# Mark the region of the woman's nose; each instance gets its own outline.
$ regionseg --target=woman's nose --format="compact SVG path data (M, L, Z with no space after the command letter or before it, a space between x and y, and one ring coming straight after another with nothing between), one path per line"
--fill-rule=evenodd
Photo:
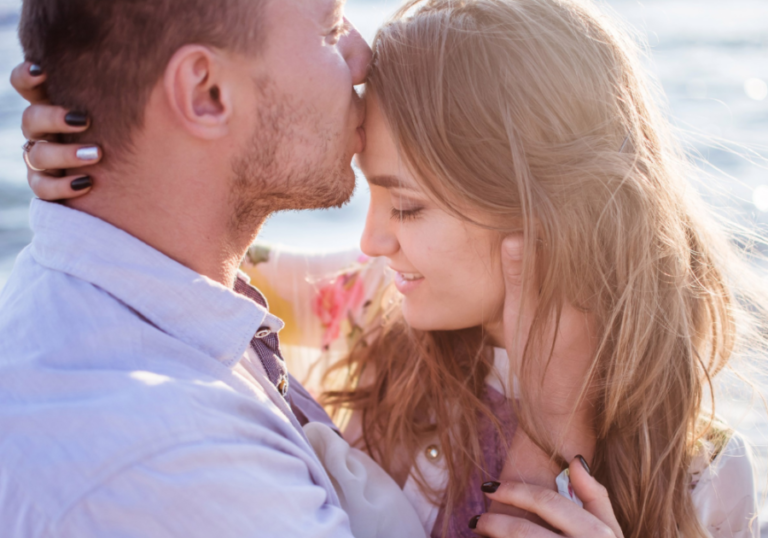
M348 26L348 33L341 38L338 45L341 53L349 66L353 81L353 85L361 84L365 82L372 56L372 51L367 43L356 28L346 19L345 20Z
M399 242L391 227L391 220L389 217L389 210L377 207L372 196L360 244L363 253L371 257L377 257L382 256L391 257L399 251Z

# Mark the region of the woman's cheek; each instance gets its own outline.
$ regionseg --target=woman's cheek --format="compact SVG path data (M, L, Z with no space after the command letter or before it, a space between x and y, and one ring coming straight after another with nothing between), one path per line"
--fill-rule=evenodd
M423 274L427 271L428 261L430 259L433 247L435 241L439 241L427 220L420 221L418 218L413 220L401 222L398 226L398 241L403 252L415 270Z

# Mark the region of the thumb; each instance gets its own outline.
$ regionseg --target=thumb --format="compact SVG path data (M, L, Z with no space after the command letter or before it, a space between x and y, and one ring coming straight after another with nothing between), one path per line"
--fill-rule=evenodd
M578 498L582 501L584 508L612 530L617 537L622 537L623 533L615 516L607 489L592 476L586 461L580 456L576 456L571 462L569 467L571 483Z
M528 286L527 294L525 283L523 278L525 242L522 233L518 234L511 234L503 239L501 247L502 268L505 284L505 294L503 316L505 346L510 357L519 357L525 346L535 310L536 304L536 296Z

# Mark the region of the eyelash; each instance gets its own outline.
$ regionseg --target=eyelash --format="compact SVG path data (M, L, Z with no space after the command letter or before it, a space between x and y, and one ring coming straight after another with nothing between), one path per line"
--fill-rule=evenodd
M417 208L405 210L400 210L392 207L391 214L391 219L397 219L401 221L405 221L412 220L418 217L419 214L422 210L422 208Z

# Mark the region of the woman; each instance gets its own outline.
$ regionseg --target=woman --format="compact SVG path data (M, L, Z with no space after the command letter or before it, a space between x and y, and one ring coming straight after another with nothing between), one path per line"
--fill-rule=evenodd
M684 161L652 99L632 42L587 0L411 0L377 34L368 92L367 148L358 161L371 186L371 201L361 247L373 260L338 258L305 258L254 247L244 266L296 333L281 335L283 342L319 348L342 357L326 372L326 402L340 413L350 411L345 436L367 451L403 488L432 536L502 535L525 526L532 537L555 535L543 525L530 526L503 503L533 510L556 529L573 536L684 537L756 536L755 495L748 452L742 441L703 406L713 378L728 363L738 342L763 347L760 339L749 340L746 327L764 327L764 305L752 290L731 285L730 249L686 187ZM570 470L586 505L554 503L527 504L510 479L555 489L555 477L572 461L585 461ZM519 261L519 301L504 305L503 254ZM596 508L584 472L588 469L607 490L613 509ZM484 493L490 493L490 512L510 512L514 517L488 515ZM502 333L503 318L518 328L513 336ZM392 304L387 289L391 278L399 292Z

